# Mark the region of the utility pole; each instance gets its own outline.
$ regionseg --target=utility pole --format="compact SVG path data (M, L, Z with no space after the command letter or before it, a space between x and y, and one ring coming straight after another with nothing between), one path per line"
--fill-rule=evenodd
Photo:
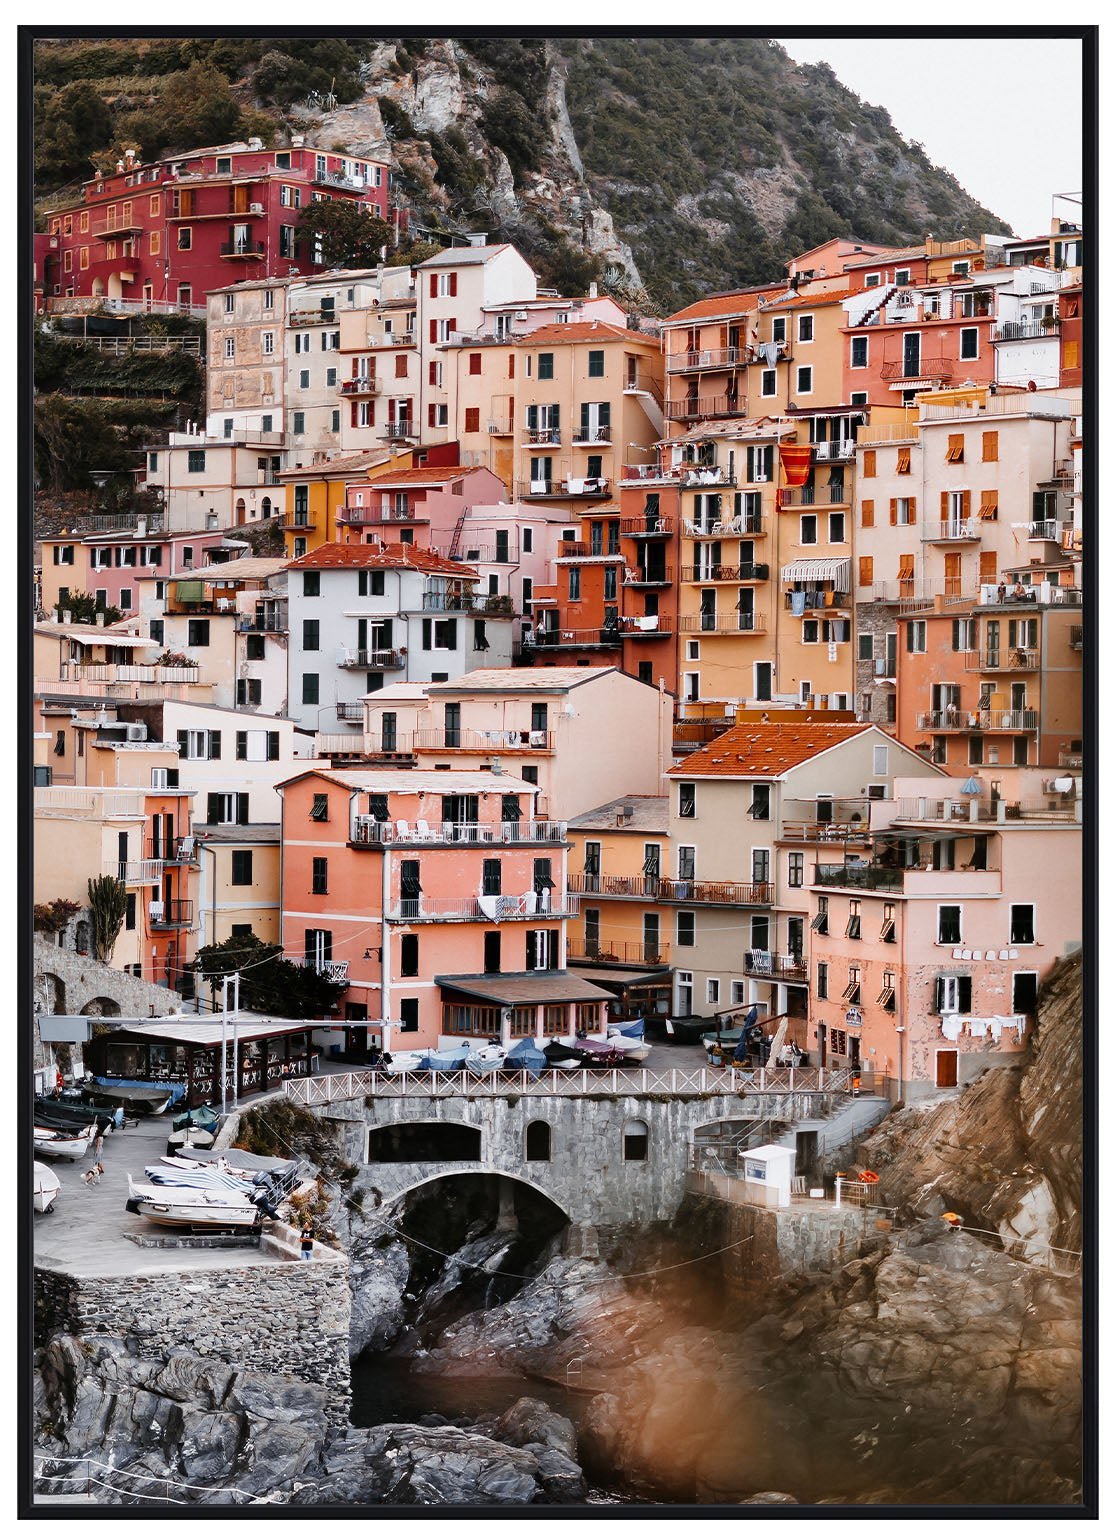
M221 1109L223 1115L226 1110L227 1046L228 1016L228 975L221 979L222 1038L221 1043Z
M240 975L237 971L232 977L234 995L233 1014L233 1028L234 1032L233 1051L233 1069L234 1073L233 1090L233 1107L236 1111L238 1107L239 1073L240 1075L238 1040L240 985Z

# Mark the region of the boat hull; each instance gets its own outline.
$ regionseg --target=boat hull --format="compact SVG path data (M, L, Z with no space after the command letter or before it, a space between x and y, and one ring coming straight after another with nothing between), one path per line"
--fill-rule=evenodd
M89 1145L89 1136L83 1133L74 1137L63 1132L36 1128L34 1132L34 1146L36 1153L56 1158L63 1157L75 1161L84 1157Z
M138 1198L135 1202L135 1211L152 1222L167 1227L212 1230L246 1230L255 1226L261 1217L254 1205L237 1206L216 1206L205 1208L201 1206Z
M34 1162L34 1208L37 1213L50 1213L61 1187L59 1180L49 1168L38 1162Z

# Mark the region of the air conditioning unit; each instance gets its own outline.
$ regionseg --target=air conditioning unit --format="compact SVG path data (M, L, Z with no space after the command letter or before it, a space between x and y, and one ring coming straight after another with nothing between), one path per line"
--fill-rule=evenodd
M146 725L142 723L126 723L125 741L130 742L135 742L146 741L148 736L148 730Z
M528 312L524 310L520 310L513 313L512 317L513 321L524 322L528 321Z
M754 483L766 483L769 479L765 473L759 472L753 478Z
M264 205L261 203L251 203L249 207L249 212L254 215L262 215L264 212Z

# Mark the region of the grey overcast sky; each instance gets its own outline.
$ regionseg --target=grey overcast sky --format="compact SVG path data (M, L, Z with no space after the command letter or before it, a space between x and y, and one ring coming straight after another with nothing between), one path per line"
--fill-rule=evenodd
M1051 212L1068 218L1081 213L1079 204L1052 204L1052 194L1079 192L1082 176L1080 67L1082 46L1076 40L956 37L948 38L777 38L797 63L827 62L844 85L869 104L885 107L902 137L921 143L932 161L950 171L968 192L1025 237L1047 231Z

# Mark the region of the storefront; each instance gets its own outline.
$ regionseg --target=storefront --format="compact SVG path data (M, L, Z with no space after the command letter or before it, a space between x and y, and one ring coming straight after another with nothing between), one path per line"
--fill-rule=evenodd
M108 1032L94 1038L86 1047L85 1065L94 1075L131 1081L179 1084L187 1086L186 1105L220 1104L223 1061L225 1099L278 1088L287 1079L313 1074L317 1057L305 1022L243 1022L228 1025L222 1049L222 1024L219 1018L206 1017L153 1022Z

